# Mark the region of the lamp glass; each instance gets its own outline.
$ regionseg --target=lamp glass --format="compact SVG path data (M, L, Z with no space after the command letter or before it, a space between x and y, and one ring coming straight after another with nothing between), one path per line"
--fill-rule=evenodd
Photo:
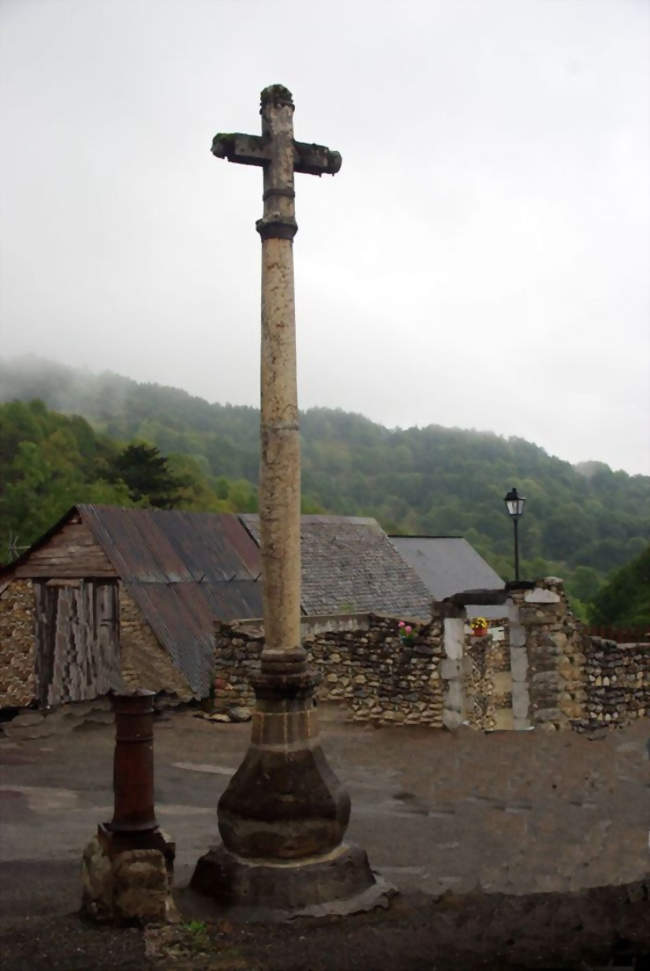
M518 495L517 490L514 488L503 498L509 515L514 518L520 518L523 514L525 501L526 501L525 497Z

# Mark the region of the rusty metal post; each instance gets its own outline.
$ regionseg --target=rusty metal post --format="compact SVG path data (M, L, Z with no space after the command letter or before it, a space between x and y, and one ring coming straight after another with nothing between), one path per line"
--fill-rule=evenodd
M157 829L158 825L154 811L154 799L153 784L154 776L153 753L153 705L154 691L140 690L131 694L113 696L116 732L114 759L114 815L107 827L111 832L122 835L144 833Z
M114 788L114 812L112 822L99 823L96 834L86 846L82 859L82 912L96 920L152 922L166 921L175 911L171 894L175 848L173 840L159 828L154 812L153 707L154 692L141 689L128 694L112 695L115 718L115 743L113 768Z

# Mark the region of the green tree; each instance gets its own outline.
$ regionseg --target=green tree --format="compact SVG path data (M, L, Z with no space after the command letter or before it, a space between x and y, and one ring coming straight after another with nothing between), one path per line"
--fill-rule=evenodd
M614 573L595 597L589 611L589 616L592 623L622 628L642 626L650 629L650 545L642 554Z
M603 585L604 580L601 574L591 567L585 566L578 566L573 572L570 580L567 584L567 591L569 595L578 599L586 603L591 602L596 596Z
M163 509L172 509L180 503L182 489L188 486L187 477L175 476L169 467L169 460L161 454L156 447L143 444L128 445L114 460L114 472L116 480L125 483L131 498L135 503Z

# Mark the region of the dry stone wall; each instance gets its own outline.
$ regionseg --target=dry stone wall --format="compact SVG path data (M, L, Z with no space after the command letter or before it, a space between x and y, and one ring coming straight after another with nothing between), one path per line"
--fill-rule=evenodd
M398 619L373 615L343 615L303 620L302 636L310 661L322 674L319 700L340 702L353 720L390 724L418 724L455 729L463 723L479 730L589 730L599 726L624 725L650 711L649 687L650 645L621 645L588 636L571 611L560 579L549 577L510 589L503 605L503 617L489 620L488 633L483 637L473 636L465 608L449 602L434 605L434 619L420 627L413 644L403 645L398 634ZM230 625L218 624L215 660L215 701L218 712L238 706L253 707L255 698L249 680L257 667L264 639L261 621L245 621Z
M441 617L429 623L418 625L412 643L405 643L400 639L397 619L372 615L311 618L303 624L302 636L309 662L323 677L316 692L319 702L338 702L344 705L352 721L442 727L443 697L439 667L443 654ZM215 662L215 709L223 712L234 706L252 706L255 698L248 679L257 667L263 644L263 632L260 622L243 622L235 624L217 624Z
M185 678L168 653L159 643L138 607L120 581L119 592L120 666L122 679L126 690L145 689L177 696L178 700L187 701L192 698L193 693Z
M500 730L510 730L514 729L513 706L513 686L511 669L509 627L507 618L489 621L488 632L482 636L476 636L467 623L464 629L464 652L468 660L464 682L467 701L466 708L466 721L472 727L485 731Z
M517 622L524 632L528 666L529 716L533 724L549 731L569 728L584 716L585 686L585 647L587 639L582 626L570 609L561 580L552 577L537 581L530 589L515 589L510 592L517 615Z
M36 696L35 654L35 603L31 580L13 580L0 594L0 707L28 707Z
M586 640L583 668L586 675L584 686L583 716L577 727L587 731L604 726L611 727L627 724L650 713L650 643L622 644L599 637L591 637Z

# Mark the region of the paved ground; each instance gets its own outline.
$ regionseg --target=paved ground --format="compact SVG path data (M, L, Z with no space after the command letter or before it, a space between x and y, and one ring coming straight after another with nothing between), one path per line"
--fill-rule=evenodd
M323 713L323 743L331 764L350 790L353 810L348 837L366 847L372 864L399 888L405 901L417 899L425 909L444 891L459 895L479 888L493 895L556 892L641 881L649 874L650 778L648 719L595 741L575 734L440 732L412 728L375 729L344 725ZM73 912L79 905L78 866L81 852L98 822L111 818L113 728L83 724L69 733L30 740L0 739L0 928L24 935L29 921L51 922ZM185 711L156 722L156 804L159 821L177 841L177 885L187 883L197 857L217 841L215 804L248 745L249 725L210 724ZM118 955L109 967L128 967ZM378 918L366 918L374 928Z

